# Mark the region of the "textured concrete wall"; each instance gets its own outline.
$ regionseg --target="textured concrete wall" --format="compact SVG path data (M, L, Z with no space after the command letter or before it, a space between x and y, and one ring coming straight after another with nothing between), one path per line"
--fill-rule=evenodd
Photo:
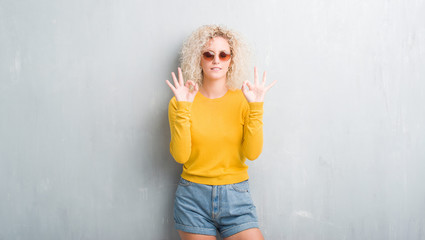
M224 24L241 32L251 44L256 55L255 62L260 71L267 70L269 82L279 80L266 97L265 104L263 153L258 160L249 163L252 193L266 239L310 240L374 239L425 239L425 107L425 1L390 0L230 1L179 1L91 0L59 1L0 0L0 239L148 239L179 239L173 227L172 209L174 193L181 168L169 154L169 133L167 109L172 93L164 81L171 78L170 71L177 71L179 50L184 39L199 25L214 23Z

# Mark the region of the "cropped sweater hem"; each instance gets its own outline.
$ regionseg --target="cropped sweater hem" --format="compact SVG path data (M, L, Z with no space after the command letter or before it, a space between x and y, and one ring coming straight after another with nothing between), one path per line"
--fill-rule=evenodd
M212 185L224 185L238 183L249 179L248 172L245 170L241 172L239 172L236 174L227 174L214 177L208 177L191 175L184 171L182 172L181 177L189 181L201 184Z

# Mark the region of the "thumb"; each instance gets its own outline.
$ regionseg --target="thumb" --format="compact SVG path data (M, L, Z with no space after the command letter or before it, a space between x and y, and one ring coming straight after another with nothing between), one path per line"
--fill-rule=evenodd
M192 80L188 80L187 83L188 84L187 86L191 91L195 91L194 90L196 86L195 84Z
M243 91L247 90L246 89L246 82L245 80L242 84L241 89Z
M248 87L249 82L248 81L244 81L246 82L243 82L242 87L243 88L241 88L244 93L250 92L249 91L249 85Z
M198 83L195 83L195 84L194 88L195 86L194 90L197 92L199 90L199 86Z

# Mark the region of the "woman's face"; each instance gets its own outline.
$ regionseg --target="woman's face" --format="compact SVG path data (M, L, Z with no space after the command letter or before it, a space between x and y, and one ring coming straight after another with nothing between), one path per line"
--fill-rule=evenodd
M229 44L227 40L221 37L215 37L210 40L203 49L201 59L201 66L203 70L203 75L204 79L211 80L225 79L231 61L231 57L225 55L231 53Z

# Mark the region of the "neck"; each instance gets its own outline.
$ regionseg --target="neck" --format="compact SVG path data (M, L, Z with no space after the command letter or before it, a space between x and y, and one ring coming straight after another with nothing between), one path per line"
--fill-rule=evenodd
M214 80L210 80L204 77L203 81L202 86L199 90L203 96L204 96L211 99L218 98L219 98L225 95L228 90L228 89L226 85L226 78Z

